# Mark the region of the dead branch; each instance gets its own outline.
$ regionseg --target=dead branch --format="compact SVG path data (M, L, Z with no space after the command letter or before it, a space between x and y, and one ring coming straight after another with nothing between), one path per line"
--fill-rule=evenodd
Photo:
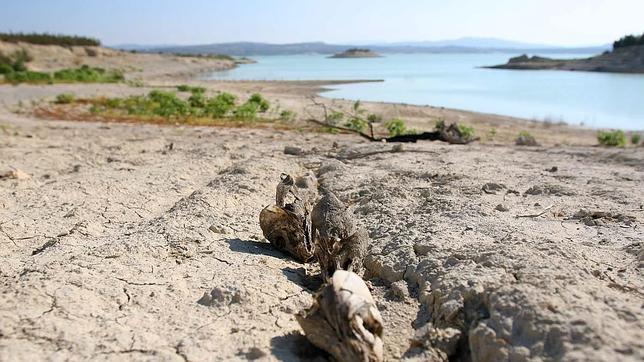
M544 214L553 207L554 207L554 204L552 204L543 209L542 211L536 214L518 215L514 216L517 218L532 218L541 216Z

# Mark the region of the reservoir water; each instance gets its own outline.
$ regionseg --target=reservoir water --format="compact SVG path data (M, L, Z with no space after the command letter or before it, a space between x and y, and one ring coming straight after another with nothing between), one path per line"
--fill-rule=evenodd
M386 54L380 58L344 59L330 59L323 55L264 56L252 57L258 63L242 65L232 70L213 73L207 78L233 80L327 80L382 79L384 82L335 85L323 96L356 100L395 102L437 106L555 122L565 122L599 128L619 128L633 130L644 130L644 75L561 71L525 71L486 69L480 67L505 63L514 54L486 53L482 54ZM588 57L588 54L564 54L556 57Z

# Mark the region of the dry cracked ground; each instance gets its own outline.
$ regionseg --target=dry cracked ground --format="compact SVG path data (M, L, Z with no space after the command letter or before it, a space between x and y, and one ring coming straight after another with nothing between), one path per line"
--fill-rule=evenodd
M319 282L317 265L299 263L271 247L263 238L258 221L259 211L274 200L274 189L282 171L295 175L314 171L322 185L336 192L352 209L371 237L365 273L385 322L386 359L486 361L513 360L640 360L644 358L643 266L644 148L617 150L588 147L527 147L482 145L456 146L430 142L406 145L401 150L387 144L365 142L355 137L265 130L109 124L38 120L3 109L0 113L0 172L18 169L25 173L0 179L0 360L286 360L326 360L324 353L311 347L301 335L294 314L310 305ZM284 146L301 146L303 154L285 155Z

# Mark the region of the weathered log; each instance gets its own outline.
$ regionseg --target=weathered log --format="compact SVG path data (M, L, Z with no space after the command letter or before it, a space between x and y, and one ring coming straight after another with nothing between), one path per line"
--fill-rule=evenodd
M298 322L311 343L329 353L338 361L365 361L374 362L383 361L383 324L382 319L369 290L363 280L356 274L348 271L338 270L333 275L330 281L317 295L312 307L296 316Z
M326 280L333 275L335 271L340 269L352 271L356 273L363 273L363 261L365 256L368 239L366 232L357 226L353 215L341 201L331 192L327 192L316 204L311 213L311 219L313 227L313 235L315 243L315 255L320 265L322 277Z
M317 194L315 180L309 176L301 177L295 180L289 175L281 174L281 180L276 189L276 204L268 206L261 211L259 216L261 228L266 239L275 247L290 254L300 261L305 262L309 261L314 255L314 245L312 236L311 209ZM290 195L294 199L289 204L286 200Z

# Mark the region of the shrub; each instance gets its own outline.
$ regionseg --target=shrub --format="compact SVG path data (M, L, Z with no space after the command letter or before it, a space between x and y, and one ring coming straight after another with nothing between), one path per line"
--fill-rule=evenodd
M620 130L614 130L612 131L600 131L597 135L598 141L601 145L611 147L625 147L626 143L626 136L624 132Z
M290 120L294 119L296 115L295 112L288 110L284 110L280 112L280 119L283 120Z
M116 70L106 71L106 69L90 67L86 65L83 65L78 68L72 68L60 70L53 73L54 81L61 83L115 83L124 80L122 72Z
M148 97L151 102L153 102L152 107L153 114L165 117L170 117L185 116L190 114L190 108L187 102L177 97L175 93L156 90L154 90L149 93Z
M444 119L440 118L436 121L435 126L435 130L440 131L444 129L446 127Z
M396 118L387 122L385 125L388 131L390 136L397 136L402 135L407 133L407 128L405 123L402 119Z
M516 140L515 139L515 144L521 146L537 146L538 144L534 136L532 135L527 131L520 131L518 136Z
M251 103L256 104L258 111L263 113L264 112L268 111L270 107L270 105L269 101L262 97L262 95L258 93L255 93L251 95L251 96L247 102L247 103Z
M177 90L183 92L189 92L194 94L198 94L200 93L202 94L206 92L206 88L198 86L193 86L185 85L186 84L177 86Z
M459 124L457 126L459 131L461 135L464 139L473 139L475 134L474 128L470 126Z
M334 124L340 121L344 118L344 114L343 114L340 112L335 111L333 112L327 116L327 120L326 121L332 123L330 124Z
M630 140L633 145L637 145L639 144L641 139L641 135L638 133L633 133L631 136Z
M27 69L25 64L33 60L32 56L24 49L21 49L16 51L9 55L5 55L0 51L0 74L7 74L13 72L17 72L26 71Z
M51 75L49 73L30 71L21 71L19 72L12 72L4 75L6 80L13 84L26 83L47 84L53 82Z
M0 33L0 40L2 41L14 43L21 42L43 45L77 46L100 46L100 41L96 39L87 37L51 34L43 33Z
M229 93L224 92L211 99L207 101L206 106L206 113L212 117L217 118L223 117L233 110L235 106L236 97Z
M72 93L62 93L57 95L54 103L59 104L68 104L74 102L76 96Z
M352 117L345 123L345 127L349 128L356 131L361 132L365 129L368 123L365 119L358 117Z
M259 109L259 104L252 102L247 102L237 107L234 111L234 117L242 119L254 119L256 116Z

